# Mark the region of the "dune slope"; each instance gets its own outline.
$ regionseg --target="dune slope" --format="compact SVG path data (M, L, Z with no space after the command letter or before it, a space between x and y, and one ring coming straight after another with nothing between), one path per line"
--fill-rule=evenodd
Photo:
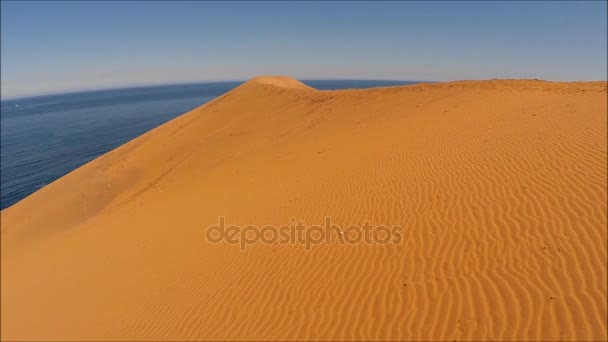
M147 133L68 174L1 213L1 337L5 340L211 340L222 339L237 340L488 340L607 340L607 205L606 82L562 83L522 80L468 81L359 90L318 91L287 77L258 77L226 94ZM206 241L206 228L217 223L221 215L229 225L288 225L293 217L309 225L322 225L326 216L343 227L351 224L400 225L402 238L398 244L319 244L308 250L297 244L255 244L240 252L239 246Z

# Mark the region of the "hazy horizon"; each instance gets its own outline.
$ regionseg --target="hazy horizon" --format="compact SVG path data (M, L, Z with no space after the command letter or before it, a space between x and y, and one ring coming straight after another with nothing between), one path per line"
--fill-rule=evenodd
M159 85L245 80L258 75L279 74L301 79L341 79L446 81L466 79L517 78L535 78L553 81L583 81L606 80L606 2L544 2L522 3L437 2L425 3L412 2L354 3L286 2L226 3L204 2L2 2L2 36L1 63L3 100L42 95L104 89Z
M250 79L227 79L225 80L209 80L185 82L170 82L164 83L120 85L115 87L111 86L106 86L91 88L83 88L71 90L62 90L55 92L32 94L23 96L5 97L0 98L3 101L11 101L38 97L66 95L73 94L91 92L104 91L125 90L141 88L166 87L203 84L226 83L235 83L248 81ZM314 79L304 78L298 80L303 82L316 81L368 81L372 82L376 81L385 82L427 82L432 83L437 81L429 80L412 80L390 79L353 78L316 78ZM288 76L286 75L258 75L251 77L262 76Z

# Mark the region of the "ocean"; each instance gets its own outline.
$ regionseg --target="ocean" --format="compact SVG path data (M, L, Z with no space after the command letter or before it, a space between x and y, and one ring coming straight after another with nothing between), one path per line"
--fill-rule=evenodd
M231 90L243 82L216 82L208 83L156 86L91 91L6 100L1 102L0 120L0 209L6 208L80 166L156 127ZM418 83L413 81L337 80L309 80L303 82L312 87L324 90L333 89L364 88L410 84Z

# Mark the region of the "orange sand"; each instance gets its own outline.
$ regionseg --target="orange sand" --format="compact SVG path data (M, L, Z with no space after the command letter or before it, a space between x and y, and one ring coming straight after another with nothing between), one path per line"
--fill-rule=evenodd
M467 81L360 90L318 91L287 77L259 77L225 95L147 133L68 174L1 213L1 338L7 340L132 339L329 340L417 340L558 339L607 340L607 83L560 83L526 80ZM310 224L323 224L326 215L336 224L400 224L403 228L402 243L394 245L320 245L307 252L300 246L255 244L242 253L236 245L207 243L204 230L221 216L232 224L289 224L291 216Z

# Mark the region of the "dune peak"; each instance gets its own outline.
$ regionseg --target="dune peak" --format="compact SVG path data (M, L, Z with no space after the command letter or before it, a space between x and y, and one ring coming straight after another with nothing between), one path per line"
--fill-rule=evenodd
M313 89L296 79L286 76L258 76L249 80L244 84L263 85L269 85L281 88L292 89Z

